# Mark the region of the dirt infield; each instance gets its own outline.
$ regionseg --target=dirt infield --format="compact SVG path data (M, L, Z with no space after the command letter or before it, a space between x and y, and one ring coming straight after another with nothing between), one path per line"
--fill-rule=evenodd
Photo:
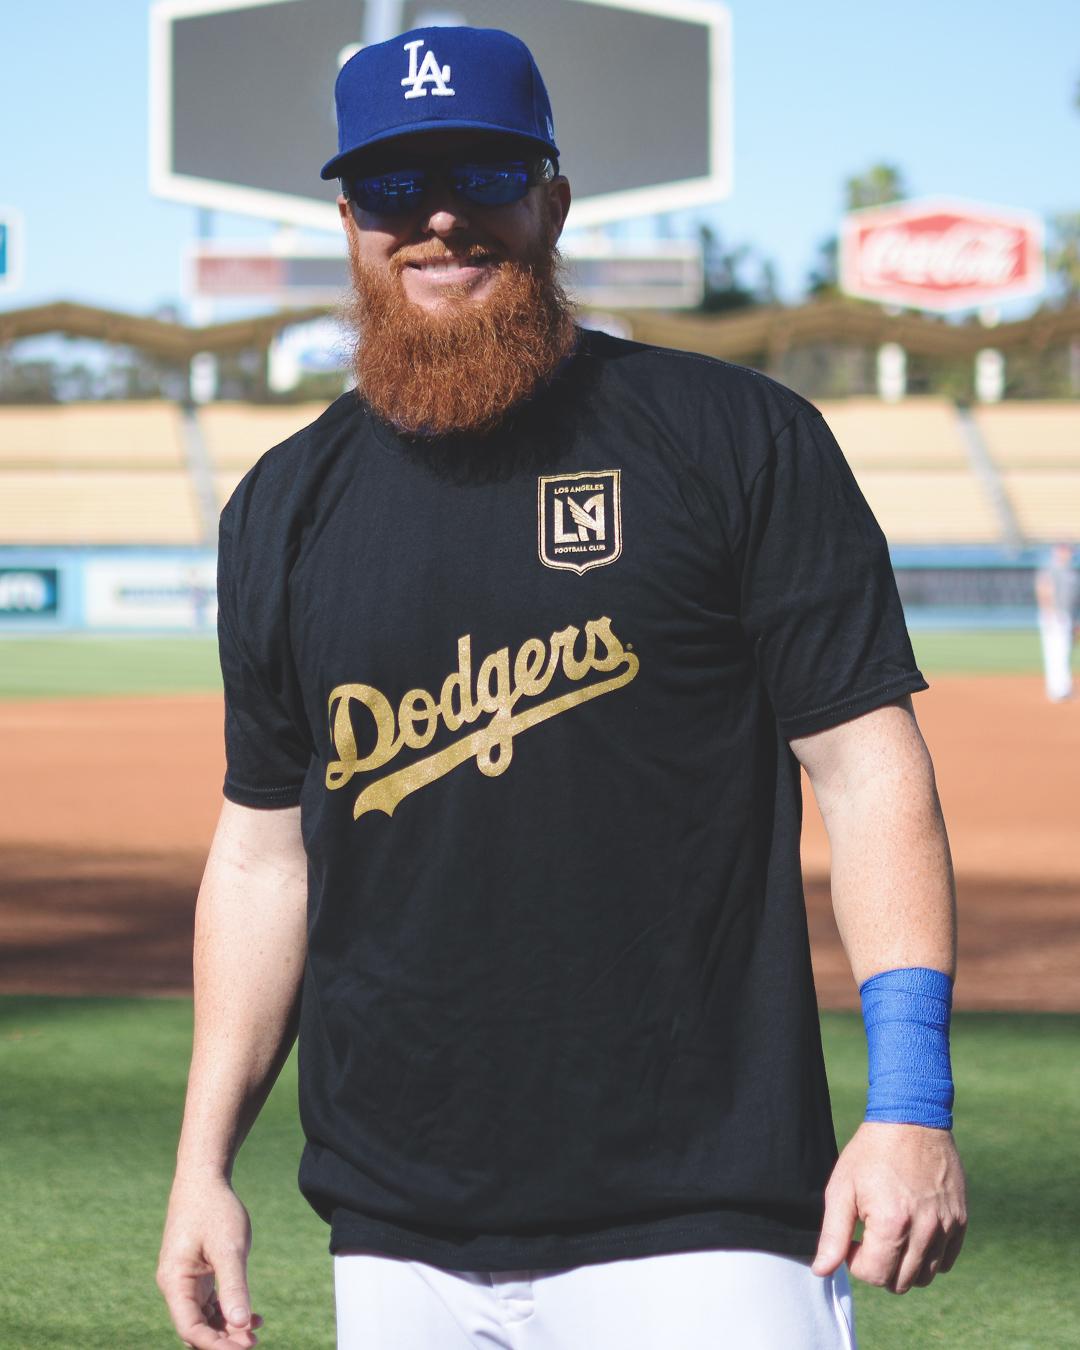
M222 707L218 696L0 703L0 991L164 994L190 991L191 923L198 880L220 803ZM1048 705L1035 677L940 678L915 704L935 761L959 877L961 968L956 991L957 1007L1080 1011L1080 704ZM828 898L828 840L810 797L803 839L808 913L821 1004L833 1008L857 1007L857 995L831 916Z

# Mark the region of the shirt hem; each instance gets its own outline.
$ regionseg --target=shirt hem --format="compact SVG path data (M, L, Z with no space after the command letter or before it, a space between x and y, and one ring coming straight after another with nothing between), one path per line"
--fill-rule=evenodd
M392 1224L338 1209L332 1217L330 1248L332 1254L354 1248L456 1271L506 1271L526 1269L560 1269L649 1256L708 1249L757 1250L793 1257L813 1257L820 1229L803 1229L769 1217L732 1211L709 1212L577 1235L476 1235L453 1239L404 1230Z
M226 799L236 804L257 809L274 809L299 805L301 800L301 788L252 788L240 787L226 780L223 789L223 794Z
M779 719L780 730L788 740L831 728L884 705L906 695L926 690L930 687L920 672L916 671L901 677L892 679L858 695L832 703L795 717Z

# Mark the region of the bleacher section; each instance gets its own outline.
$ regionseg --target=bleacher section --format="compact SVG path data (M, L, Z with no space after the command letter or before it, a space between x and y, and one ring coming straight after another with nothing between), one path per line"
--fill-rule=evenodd
M200 537L195 498L185 466L179 409L167 402L118 402L41 407L7 407L0 410L0 544L80 545L85 544L196 544Z
M1080 407L1071 402L1003 404L977 411L975 417L984 441L1001 474L1002 481L1025 537L1036 540L1080 541Z
M876 399L854 399L821 403L821 407L891 544L991 544L1001 540L1001 522L992 508L985 484L972 470L953 405L944 399L912 398L891 406ZM1080 402L1018 402L975 409L974 420L988 457L988 469L998 475L1026 542L1080 541Z
M911 399L891 406L876 399L862 398L822 402L821 408L890 544L993 543L998 537L998 524L985 493L972 473L958 429L954 406L948 400L929 398Z
M972 472L958 430L955 407L947 399L913 398L892 406L877 399L863 398L823 402L819 404L888 540L895 544L992 543L998 539L999 527L987 495Z
M893 406L864 397L820 405L892 545L969 545L1001 542L1001 521L987 491L986 472L997 473L1027 542L1080 541L1080 402L1013 402L975 410L975 422L988 456L981 477L973 470L953 405L946 399L911 398ZM197 545L201 539L196 496L187 463L180 410L165 402L117 402L61 406L0 408L0 545ZM325 404L254 406L221 403L200 408L198 419L221 505L260 454L317 418Z
M119 402L0 408L0 545L198 545L202 539L195 490L185 459L181 413L172 402ZM198 414L213 468L219 504L224 504L247 469L269 448L319 416L325 404L263 408L229 404L210 405Z
M30 471L20 470L0 472L0 544L125 544L191 545L199 543L200 531L190 479L183 471L58 470Z
M947 400L934 398L909 399L897 404L885 404L876 398L852 398L820 402L818 406L836 437L853 469L859 475L879 471L967 471L968 465L965 449L957 431L954 405Z
M163 402L113 402L50 406L11 406L0 409L0 469L51 469L85 467L100 471L114 468L143 469L183 469L184 461L179 412L174 404Z
M283 441L318 418L326 407L324 402L265 407L224 403L207 405L200 411L199 420L213 469L219 503L224 505L241 479L265 451Z

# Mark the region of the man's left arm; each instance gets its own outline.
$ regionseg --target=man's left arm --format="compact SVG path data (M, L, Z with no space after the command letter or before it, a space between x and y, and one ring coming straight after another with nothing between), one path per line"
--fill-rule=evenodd
M951 980L956 968L956 916L951 860L930 757L915 720L911 700L907 697L832 728L791 741L791 747L809 775L831 842L833 904L839 930L858 985L887 972L940 972ZM901 1294L951 1268L960 1251L968 1219L964 1173L950 1130L913 1123L865 1120L841 1154L827 1188L823 1228L813 1268L818 1275L830 1274L846 1259L854 1277ZM853 1242L857 1220L865 1222L862 1242ZM923 1029L912 1027L913 1046Z

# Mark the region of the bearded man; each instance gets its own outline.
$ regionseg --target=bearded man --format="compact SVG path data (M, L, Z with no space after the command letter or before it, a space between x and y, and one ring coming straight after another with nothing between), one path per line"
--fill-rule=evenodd
M966 1224L963 1175L951 1137L948 1019L955 941L948 845L910 695L921 689L882 537L817 410L758 373L577 330L559 285L555 245L570 205L544 84L524 44L496 30L430 28L360 51L338 78L340 207L353 265L357 389L254 467L222 514L219 598L228 762L223 812L199 898L195 960L196 1032L187 1106L158 1279L182 1339L200 1350L253 1346L258 1325L247 1286L248 1216L230 1184L232 1163L298 1033L304 1194L331 1226L341 1350L707 1350L848 1350L855 1344L846 1271L901 1293L953 1264ZM872 1073L867 1118L837 1161L814 997L799 862L801 760L831 832L836 917L864 997Z

